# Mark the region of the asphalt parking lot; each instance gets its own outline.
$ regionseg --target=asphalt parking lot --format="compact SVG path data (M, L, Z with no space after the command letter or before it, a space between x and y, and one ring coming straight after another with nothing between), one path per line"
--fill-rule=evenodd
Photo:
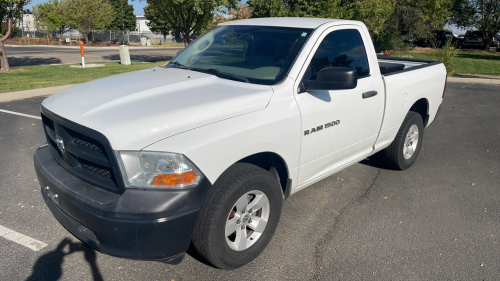
M235 271L222 271L204 264L191 252L181 264L176 266L155 262L125 260L101 254L82 244L64 229L49 212L43 201L33 167L32 155L36 148L45 143L41 121L35 118L0 112L0 226L20 233L48 245L37 251L0 236L0 280L282 280L498 280L500 273L500 121L500 86L449 83L441 115L425 132L423 147L415 165L405 172L388 170L372 159L368 159L293 195L285 204L279 227L271 243L255 261ZM0 104L0 109L39 117L41 97Z

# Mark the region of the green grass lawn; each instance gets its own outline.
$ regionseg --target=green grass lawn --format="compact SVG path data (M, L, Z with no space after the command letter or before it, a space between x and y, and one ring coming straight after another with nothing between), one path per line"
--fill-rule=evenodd
M8 73L0 73L0 93L10 92L63 85L81 83L108 76L134 71L146 69L165 64L166 61L150 63L134 62L130 65L126 66L116 62L104 62L99 64L107 65L103 67L87 68L74 68L69 65L39 66L18 67L12 68L12 72Z
M457 64L457 69L456 74L494 75L500 75L500 52L470 52L458 51ZM402 52L393 54L393 56L402 57L402 56L407 57L411 56L411 57L416 59L435 60L435 52Z

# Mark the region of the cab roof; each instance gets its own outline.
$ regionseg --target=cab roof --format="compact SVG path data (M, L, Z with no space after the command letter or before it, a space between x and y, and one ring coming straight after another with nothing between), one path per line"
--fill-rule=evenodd
M326 23L333 22L340 24L352 24L358 21L343 20L337 19L313 18L284 17L274 17L272 18L260 18L230 21L219 24L220 25L230 25L263 26L290 27L295 28L307 28L314 29Z

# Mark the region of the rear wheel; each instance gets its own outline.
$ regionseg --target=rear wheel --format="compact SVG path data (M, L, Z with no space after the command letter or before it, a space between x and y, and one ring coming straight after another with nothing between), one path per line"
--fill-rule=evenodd
M384 157L386 164L393 169L404 170L412 166L416 159L422 146L424 127L421 115L415 112L409 111L392 144L381 152Z
M255 259L269 243L276 229L281 212L282 204L282 191L277 179L264 169L250 164L242 163L237 163L222 174L210 191L200 211L192 238L193 244L198 253L213 265L222 269L233 269L241 266Z

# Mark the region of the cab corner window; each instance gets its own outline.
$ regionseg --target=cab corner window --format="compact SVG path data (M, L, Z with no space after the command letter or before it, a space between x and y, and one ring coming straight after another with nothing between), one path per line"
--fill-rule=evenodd
M312 59L306 77L311 80L315 80L319 71L326 67L350 67L357 70L358 78L362 78L368 76L370 73L368 61L363 41L358 31L353 29L333 31L324 38Z

